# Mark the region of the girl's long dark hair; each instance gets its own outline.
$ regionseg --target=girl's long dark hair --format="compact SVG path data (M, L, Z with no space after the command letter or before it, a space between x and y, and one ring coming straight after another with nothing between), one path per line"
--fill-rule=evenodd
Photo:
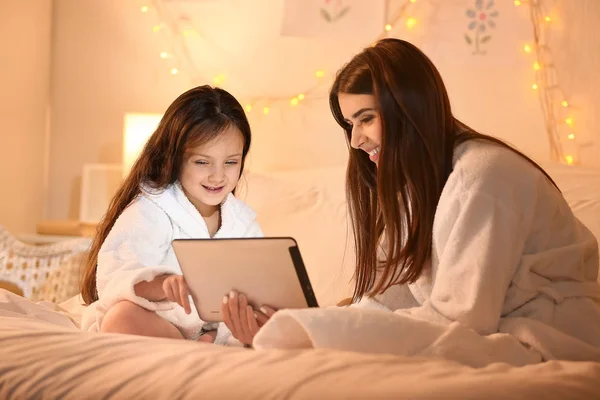
M154 189L163 189L178 180L186 152L212 139L228 127L234 126L242 133L244 143L240 174L244 167L244 162L251 143L251 130L245 113L239 102L225 90L204 85L190 90L179 96L167 109L156 130L149 139L127 177L113 198L106 214L99 225L90 250L85 260L81 286L81 293L86 305L98 299L96 282L97 260L99 250L120 214L141 192L142 183Z

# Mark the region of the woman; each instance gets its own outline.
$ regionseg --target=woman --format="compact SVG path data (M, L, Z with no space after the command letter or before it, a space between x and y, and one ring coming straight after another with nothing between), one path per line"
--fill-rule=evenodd
M500 332L510 335L527 353L516 362L556 358L578 358L591 349L600 348L600 288L596 282L598 270L598 250L596 238L574 215L552 179L532 160L497 139L476 132L452 116L449 99L439 72L427 57L412 44L396 39L385 39L361 52L339 71L330 93L330 105L335 119L345 131L350 148L347 176L347 191L356 247L356 265L354 299L357 305L393 310L407 333L423 329L438 339L452 326L469 335L475 332L482 338ZM308 336L315 337L316 331L339 337L345 331L335 332L334 320L354 319L356 315L333 310L317 310L313 314ZM261 345L271 345L277 320L283 321L282 313L294 316L302 326L305 313L286 310L276 314L260 334ZM369 347L349 340L342 348L370 351ZM415 349L404 349L391 352L416 354ZM324 321L319 328L313 319L320 317ZM328 347L323 341L312 345Z

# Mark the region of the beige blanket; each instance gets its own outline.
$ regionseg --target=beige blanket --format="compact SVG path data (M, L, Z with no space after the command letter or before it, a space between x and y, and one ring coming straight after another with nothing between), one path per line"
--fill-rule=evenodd
M279 398L296 399L379 399L384 398L437 399L441 398L472 399L591 399L600 396L600 364L579 362L551 362L516 368L503 363L477 369L431 358L401 357L383 354L364 354L331 350L271 350L259 351L210 345L180 340L159 339L78 331L68 315L56 311L57 306L36 304L0 290L0 399L97 399L101 398L124 399L230 399L234 398L255 399Z

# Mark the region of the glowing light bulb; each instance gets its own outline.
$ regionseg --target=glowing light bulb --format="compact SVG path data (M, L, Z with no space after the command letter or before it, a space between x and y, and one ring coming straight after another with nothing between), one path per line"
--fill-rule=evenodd
M323 70L317 70L315 74L317 78L323 78L325 75L325 71Z
M568 135L568 139L572 140L575 139L575 134L572 133Z
M417 1L415 0L410 0L411 3L415 3Z
M179 73L179 70L177 68L173 68L170 70L171 74L175 75Z
M524 45L524 48L523 48L526 53L531 53L532 49L530 45L528 44Z
M565 158L565 160L568 165L572 165L574 162L574 157L571 155L566 155Z
M562 106L564 107L568 107L569 104L568 103L566 100L563 100L561 103Z
M291 107L292 106L297 106L299 102L298 98L296 97L295 97L290 100Z
M551 22L552 20L550 16L547 16L543 19L547 22Z
M521 1L517 0L514 1L515 6L520 6L522 4Z
M169 54L165 52L161 52L160 55L161 58L164 59L168 58L169 56Z
M574 122L572 117L568 117L565 119L565 123L570 126L572 126Z
M225 81L225 76L224 74L220 74L213 78L213 83L216 85L223 83L224 79Z
M154 25L152 29L154 33L158 33L160 31L161 27L160 25Z
M246 112L251 112L252 110L252 106L251 104L247 104L245 107Z
M538 86L535 82L532 86L533 91L534 90L537 90L538 88Z
M141 7L141 12L144 13L148 12L149 11L149 7L145 5Z
M392 30L392 25L390 24L386 24L385 26L385 30L389 32L390 31Z
M410 29L414 27L417 23L417 21L416 19L411 17L407 19L406 24L407 28Z
M300 100L304 100L305 96L305 95L301 93L302 94L300 94L296 97Z
M536 61L533 65L534 70L540 70L541 67L539 63L537 62Z
M265 107L263 108L263 112L265 115L269 114L270 110L270 108L269 107Z

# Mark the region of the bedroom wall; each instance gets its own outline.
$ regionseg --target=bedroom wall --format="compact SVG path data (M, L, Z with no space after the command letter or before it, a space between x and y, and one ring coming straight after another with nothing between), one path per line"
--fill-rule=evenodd
M2 133L0 133L0 186L2 190L0 201L0 225L4 225L10 232L33 232L36 224L43 216L46 154L45 149L48 130L49 92L50 43L52 0L0 0L0 121L2 121Z
M262 115L260 105L248 115L255 134L249 168L255 171L309 168L344 164L346 156L344 140L330 115L324 90L320 99L291 108L285 99L315 84L314 70L325 69L328 79L341 65L366 44L365 40L292 38L279 36L284 1L168 1L176 9L185 8L202 28L202 38L188 39L205 79L193 79L184 69L179 75L170 75L169 61L157 56L166 46L160 35L152 33L153 12L141 13L139 7L150 2L111 0L55 0L51 83L53 111L49 178L48 217L54 219L77 218L82 167L84 163L121 163L123 114L128 111L143 112L162 112L175 97L190 87L205 82L223 71L227 77L223 86L243 101L259 96L285 96L282 104L272 106L269 115ZM444 77L456 115L479 130L503 138L538 160L548 159L548 148L537 93L530 88L533 81L532 57L523 53L521 45L533 39L526 7L515 8L512 1L495 1L499 16L485 55L474 56L463 38L469 21L464 12L475 2L470 0L418 0L411 12L419 22L409 31L403 24L393 29L390 35L407 39L421 47L434 61ZM600 60L594 52L600 45L594 18L600 14L600 3L593 0L562 1L548 2L556 18L551 42L559 48L557 63L560 79L567 83L577 114L578 142L585 142L588 147L577 147L578 159L589 165L600 165L597 143L600 81L593 79Z

